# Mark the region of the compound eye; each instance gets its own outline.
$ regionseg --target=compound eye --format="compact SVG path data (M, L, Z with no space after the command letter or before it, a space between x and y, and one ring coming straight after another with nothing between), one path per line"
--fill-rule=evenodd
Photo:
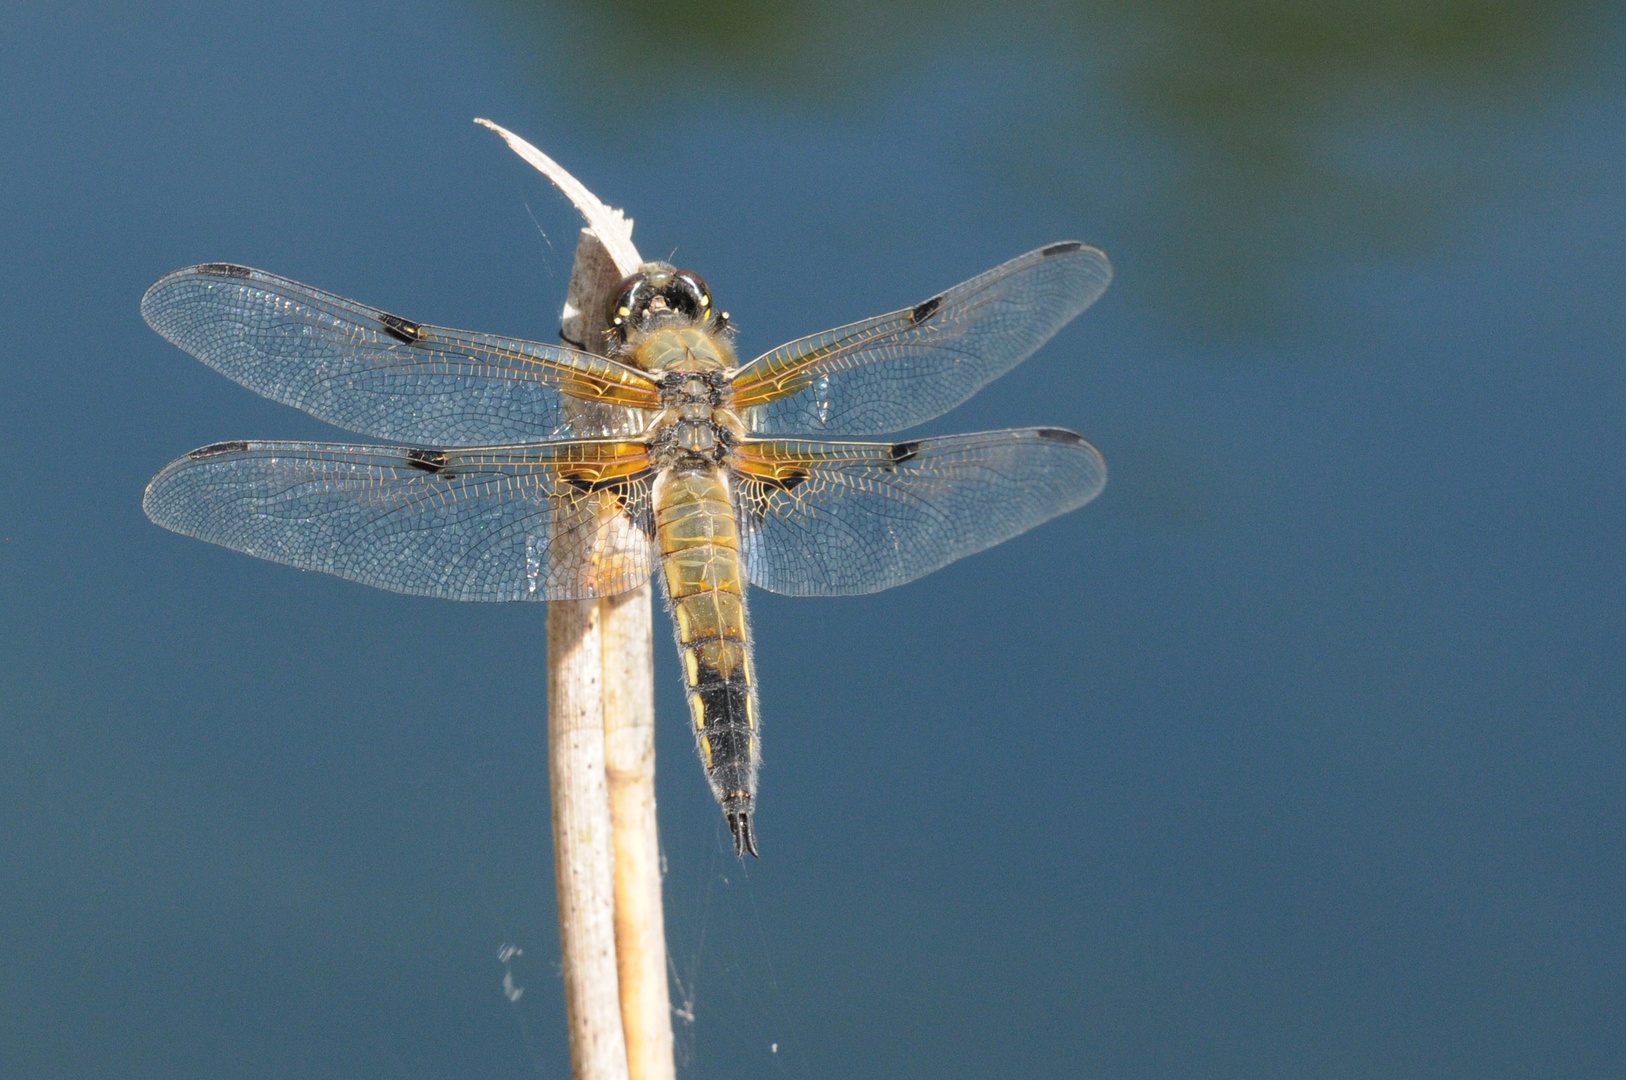
M646 275L641 272L632 275L625 279L610 300L606 312L606 322L613 328L622 330L635 323L642 313L642 308L647 306L651 293Z
M690 316L697 319L703 318L709 313L711 302L709 291L703 279L697 274L688 270L679 269L674 271L669 291L673 304Z

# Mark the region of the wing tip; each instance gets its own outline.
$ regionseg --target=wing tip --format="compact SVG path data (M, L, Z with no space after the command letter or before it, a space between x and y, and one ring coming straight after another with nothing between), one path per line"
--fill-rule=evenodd
M1041 260L1053 259L1066 255L1079 255L1099 271L1093 276L1099 280L1099 291L1104 291L1113 279L1114 273L1112 263L1106 252L1098 247L1079 240L1068 240L1051 243L1041 248L1036 253Z
M1104 457L1098 448L1082 435L1068 429L1053 427L1040 427L1021 430L1027 435L1041 441L1072 449L1081 453L1086 460L1087 482L1079 488L1080 499L1063 513L1077 509L1098 497L1106 485L1108 470Z
M1092 461L1099 480L1089 498L1093 499L1106 485L1107 467L1104 457L1096 446L1083 436L1068 429L1046 427L1034 429L1037 437L1043 440L1079 449Z
M261 272L245 265L226 262L206 262L182 268L164 275L146 289L140 303L141 314L150 327L168 340L174 340L163 325L158 308L160 299L172 286L185 281L198 278L208 278L244 281L252 279Z
M190 535L188 531L176 522L161 504L166 484L176 475L199 463L249 452L255 446L246 440L227 440L200 447L169 463L151 479L143 492L142 505L144 513L156 524L168 529Z

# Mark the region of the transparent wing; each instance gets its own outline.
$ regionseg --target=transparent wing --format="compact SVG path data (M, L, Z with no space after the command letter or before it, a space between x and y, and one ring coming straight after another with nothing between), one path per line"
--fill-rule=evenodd
M255 556L398 592L470 601L561 600L614 594L640 585L651 574L653 525L647 453L643 445L603 440L523 446L438 450L285 442L228 442L202 448L167 466L147 488L143 506L153 522L175 531Z
M742 367L733 378L734 401L757 433L865 435L903 430L945 413L1032 354L1101 295L1111 280L1111 267L1103 252L1078 242L1063 242L1030 252L917 305L785 344Z
M748 439L736 456L736 498L751 581L762 588L789 595L828 596L876 592L917 579L958 559L990 547L1092 500L1105 485L1105 464L1097 450L1080 436L1057 428L1007 430L887 444Z
M265 272L230 264L204 264L169 274L150 287L142 301L142 315L159 334L226 376L271 399L294 406L332 424L374 437L435 445L481 445L538 440L569 434L580 437L631 433L637 427L628 410L658 407L658 391L643 374L613 361L565 347L419 324Z

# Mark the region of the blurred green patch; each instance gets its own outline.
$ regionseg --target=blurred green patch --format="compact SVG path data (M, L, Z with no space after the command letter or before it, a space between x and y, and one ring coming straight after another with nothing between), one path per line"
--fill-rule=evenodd
M746 94L771 109L857 112L918 79L950 79L956 64L1009 66L1022 100L981 149L987 169L1138 240L1140 292L1203 334L1251 333L1293 323L1302 305L1306 268L1425 253L1465 219L1462 209L1510 181L1497 141L1506 121L1597 75L1610 61L1618 20L1597 0L1110 0L1088 5L1016 0L1000 5L914 0L882 6L835 0L695 0L681 4L634 0L546 5L509 0L483 0L520 47L548 67L573 56L583 101L621 124L642 122L648 109L682 110L690 94ZM1111 182L1094 179L1111 158Z

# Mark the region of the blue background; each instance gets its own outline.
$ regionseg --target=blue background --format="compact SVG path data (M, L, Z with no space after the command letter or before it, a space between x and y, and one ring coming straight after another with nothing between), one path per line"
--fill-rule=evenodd
M753 596L767 738L758 862L736 863L694 757L670 649L658 639L662 826L683 1077L1599 1077L1626 1073L1623 546L1626 523L1626 92L1618 5L1525 0L1106 0L1098 4L813 3L244 3L6 4L0 19L0 844L0 1073L9 1077L567 1076L546 810L543 609L407 599L257 561L158 530L139 510L145 481L186 449L224 438L335 438L338 432L232 385L150 333L137 314L141 291L163 272L208 259L245 262L436 323L552 339L578 225L572 209L471 117L488 116L533 140L633 218L641 251L698 269L738 322L744 351L912 302L1041 243L1078 237L1110 251L1118 278L1101 302L1028 363L927 431L1054 423L1086 433L1109 460L1108 490L1090 507L896 592L846 601Z

